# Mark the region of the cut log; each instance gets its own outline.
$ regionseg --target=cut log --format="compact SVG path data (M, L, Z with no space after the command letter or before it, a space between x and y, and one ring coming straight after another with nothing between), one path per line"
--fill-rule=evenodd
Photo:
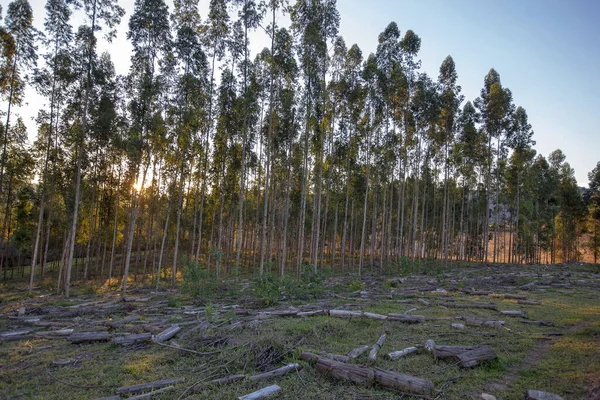
M117 394L136 393L151 389L164 387L178 383L182 382L186 379L182 377L173 378L150 382L136 385L119 387L116 391Z
M415 352L418 351L418 348L413 346L414 347L409 347L402 350L392 352L388 354L388 357L393 360L396 360L407 355Z
M488 345L484 345L478 347L475 349L459 354L457 357L461 362L461 366L465 368L473 367L481 363L481 362L490 360L497 359L497 355L493 348Z
M524 324L528 324L540 326L553 326L553 322L549 321L543 321L525 320L520 320L519 322Z
M391 388L410 394L415 394L423 396L428 396L432 395L434 387L433 383L428 380L405 375L390 371L383 370L378 368L374 368L374 376L376 383L384 387Z
M71 335L74 331L74 329L60 329L62 330L57 330L47 331L37 332L36 335L43 337L62 337Z
M524 295L512 294L497 294L492 293L488 294L488 297L493 298L498 298L511 299L522 300L526 299L526 296Z
M430 306L431 304L432 303L422 298L418 298L417 300L422 304L426 306Z
M457 323L452 323L451 326L452 328L459 329L464 329L466 325Z
M330 374L334 378L350 382L369 386L375 383L384 388L421 396L431 396L433 389L433 385L430 381L376 368L371 368L355 365L343 363L323 358L311 353L303 352L300 358L307 361L312 360L316 360L316 368L321 372Z
M470 326L478 327L481 326L485 326L499 329L503 326L505 322L504 321L496 320L488 320L480 318L474 317L464 317L465 325Z
M82 343L95 342L108 341L111 337L109 333L105 331L101 331L97 332L75 332L65 338L69 341L73 343Z
M387 333L383 333L380 337L377 342L373 345L370 351L368 358L371 362L376 360L378 350L382 347L387 337Z
M457 358L461 354L466 352L471 351L477 348L477 346L442 346L434 345L432 350L434 357L438 359L449 358Z
M146 342L151 340L152 335L149 333L144 333L140 334L134 334L117 337L113 338L113 343L119 345L125 346L130 345Z
M350 359L354 359L359 357L360 356L365 352L368 350L369 346L365 345L363 346L361 346L348 352L347 355Z
M18 313L18 317L23 317L25 314L26 309L23 305L21 308L20 306Z
M333 309L335 310L329 310L329 315L333 317L358 317L362 316L362 312L358 311L342 310L337 310Z
M0 340L14 336L19 336L28 334L32 332L32 329L20 329L22 330L8 331L0 332Z
M368 312L364 312L363 315L364 317L372 319L380 320L384 320L388 319L388 317L384 315L373 313Z
M525 305L539 305L540 303L538 301L532 300L518 300L518 304Z
M442 306L453 308L476 308L485 309L498 310L498 306L496 304L492 303L461 303L443 302L438 303Z
M374 372L372 368L363 367L356 365L344 363L324 358L312 353L304 351L301 354L300 358L305 361L315 361L317 370L331 374L335 378L355 383L364 384L372 384L374 377Z
M142 399L151 398L157 395L168 392L174 390L174 386L169 386L149 392L134 396L128 398L128 400L138 400Z
M296 363L292 363L283 367L270 371L260 374L252 376L249 379L254 382L280 376L295 371L300 371L303 367Z
M561 396L551 393L541 391L537 390L528 390L525 394L525 400L565 400Z
M417 323L424 322L426 317L419 315L396 314L395 314L388 314L388 320L392 321L396 321L406 323Z
M316 316L325 314L325 311L323 310L316 310L314 311L298 312L297 315L299 317L305 317Z
M259 390L255 392L242 396L238 397L239 400L256 400L266 398L281 390L281 388L277 385L273 385L266 387Z
M330 353L325 352L321 352L320 355L323 357L342 362L346 362L346 363L350 362L351 358L349 356L345 355L341 355Z
M228 376L212 380L206 383L208 384L212 384L221 385L230 383L243 380L246 379L246 375L232 375Z
M516 317L522 317L526 318L529 316L528 315L527 311L515 310L504 310L499 312L503 315L504 315Z
M153 339L155 342L162 343L170 339L176 335L181 329L178 325L173 325L155 336L154 337Z

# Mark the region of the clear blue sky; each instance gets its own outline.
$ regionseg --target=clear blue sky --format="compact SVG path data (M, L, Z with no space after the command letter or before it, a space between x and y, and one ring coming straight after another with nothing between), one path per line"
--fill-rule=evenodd
M493 66L500 74L503 85L511 89L515 104L523 106L527 111L535 133L536 149L545 156L557 148L562 149L575 172L579 185L587 187L587 175L600 159L600 34L600 0L337 0L341 19L340 33L349 47L356 42L365 56L376 49L378 35L392 20L397 23L403 34L408 29L415 31L422 39L420 57L424 71L437 79L439 66L447 55L451 55L456 63L460 83L467 100L475 99L483 85L483 78ZM110 51L118 73L128 73L130 48L125 35L134 0L120 0L126 12L116 41L111 45L100 43L100 49ZM28 105L18 110L25 118L31 134L36 130L31 118L45 101L28 90ZM36 26L42 29L45 0L31 0ZM270 42L263 34L257 33L253 39L251 51L255 53ZM203 19L207 16L208 0L200 0L200 12ZM5 11L8 0L0 0ZM166 0L170 8L173 1ZM284 17L279 24L286 24Z

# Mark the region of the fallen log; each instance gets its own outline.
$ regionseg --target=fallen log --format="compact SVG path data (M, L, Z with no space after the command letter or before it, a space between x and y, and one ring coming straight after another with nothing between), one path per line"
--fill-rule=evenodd
M465 323L465 325L474 327L485 326L499 329L503 326L505 322L500 320L488 320L480 318L474 317L463 317L460 319L464 319Z
M82 343L95 342L108 341L111 337L109 333L105 331L101 331L97 332L75 332L65 338L72 343Z
M477 346L444 346L434 345L432 349L434 357L438 359L451 358L457 358L461 354L466 352L471 351L477 348Z
M316 360L316 368L321 372L330 374L334 378L358 384L371 385L375 383L384 388L421 396L431 396L433 389L433 384L428 380L418 378L376 368L370 368L336 361L323 358L308 352L303 352L300 358L306 361L312 360Z
M549 321L543 321L525 320L521 320L518 322L525 324L529 324L539 326L553 326L553 322Z
M330 353L325 352L321 352L320 355L323 357L342 362L346 362L346 363L350 362L351 358L349 356L345 355L341 355Z
M117 345L121 345L124 346L136 344L145 342L150 341L152 336L151 333L143 333L139 334L132 334L123 336L115 337L112 342Z
M154 336L153 341L160 343L162 343L170 339L176 335L181 329L178 325L172 325L172 326L166 329L158 334Z
M504 315L516 317L522 317L526 318L529 316L528 315L527 311L515 310L504 310L499 312L503 315Z
M348 352L347 355L350 359L354 359L359 357L361 355L366 351L368 350L369 346L365 345L363 346L361 346Z
M409 347L402 350L392 352L388 353L388 357L392 360L396 360L407 355L415 352L418 351L418 348L413 346L414 347Z
M401 322L406 323L417 323L424 322L426 317L419 315L396 314L395 314L389 314L388 316L388 320Z
M434 387L432 382L428 380L414 377L407 375L399 374L395 372L383 370L378 368L374 368L375 381L378 384L385 387L395 388L402 392L413 394L428 396L432 394Z
M442 306L453 308L478 308L485 309L498 310L498 306L496 304L492 303L461 303L443 302L438 303Z
M329 310L329 316L336 317L358 317L362 316L362 312L358 311L342 310L337 310L333 309L335 310Z
M178 377L176 378L172 378L135 385L127 386L120 387L116 389L116 394L125 394L141 392L146 390L164 387L178 383L182 382L186 379L182 377Z
M238 400L256 400L266 398L277 392L282 389L277 385L273 385L266 387L259 390L255 392L242 396L238 397Z
M284 375L290 372L296 371L300 371L303 367L296 363L292 363L283 367L270 371L260 374L252 376L249 379L254 382L261 380L268 379L279 376Z
M551 393L541 391L537 390L528 390L525 394L525 400L565 400L561 396Z
M488 294L489 299L490 298L496 298L513 299L522 300L526 299L526 296L524 295L512 294L499 294L492 293Z
M518 300L518 304L525 305L539 305L540 303L538 301L532 300Z
M497 359L497 354L491 346L487 345L483 345L476 348L472 350L464 352L458 355L457 359L461 361L461 366L465 368L473 367L481 363L481 362L490 360Z
M368 358L369 360L374 361L376 360L378 350L382 347L387 337L387 333L383 333L380 337L377 342L373 345L370 351Z

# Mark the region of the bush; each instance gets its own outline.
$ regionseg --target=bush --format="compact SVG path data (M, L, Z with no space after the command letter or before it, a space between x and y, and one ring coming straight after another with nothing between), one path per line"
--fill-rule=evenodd
M301 272L299 281L290 276L276 277L270 272L264 273L263 276L258 278L255 287L255 293L259 299L262 305L267 306L273 305L283 298L302 300L308 300L313 298L317 298L323 293L323 283L329 274L329 270L325 269L321 270L315 272L311 265L303 265Z
M219 286L218 282L214 273L209 272L206 268L202 268L198 262L187 260L185 260L186 267L183 270L182 274L183 276L182 291L187 294L196 297L208 298L218 290Z

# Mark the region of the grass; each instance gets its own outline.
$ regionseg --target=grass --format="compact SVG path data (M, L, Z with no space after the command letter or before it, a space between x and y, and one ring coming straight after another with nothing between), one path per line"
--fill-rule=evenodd
M538 300L542 305L524 307L509 299L489 299L483 296L466 296L450 287L486 287L508 292L499 282L516 273L516 281L533 280L533 276L519 277L520 273L537 274L537 267L500 267L496 270L474 266L460 266L417 276L408 274L405 282L389 284L384 277L333 276L324 281L318 296L283 299L271 293L278 309L303 305L327 309L337 308L361 310L382 314L403 313L416 306L415 314L452 320L434 320L412 325L379 321L364 318L342 319L326 316L268 319L242 329L227 330L235 316L230 312L218 312L223 306L234 304L257 311L261 306L260 291L219 290L206 304L207 308L197 316L200 321L212 322L213 328L197 329L196 316L182 313L182 307L198 308L198 298L173 291L153 297L149 303L121 303L106 315L82 313L73 323L76 330L97 329L88 322L122 318L133 311L145 316L118 330L118 334L135 331L158 318L168 324L189 322L171 343L198 352L218 352L204 356L151 344L123 349L110 343L73 345L63 340L32 339L25 341L0 343L0 398L63 399L95 398L113 395L116 387L181 376L187 381L176 385L177 390L156 398L177 399L191 384L234 374L252 375L298 360L302 350L343 354L361 345L373 345L386 328L391 331L374 366L432 380L440 398L451 399L475 398L482 393L490 393L501 399L521 398L527 389L536 389L557 393L568 399L585 399L600 381L600 301L595 287L573 285L566 290L551 288L525 293L513 288L510 292L527 294L528 299ZM266 383L245 381L219 386L200 384L194 393L187 392L185 397L199 399L232 399L276 382L282 389L277 399L315 399L398 398L397 394L375 387L366 387L333 380L302 360L304 369ZM462 369L452 361L436 360L424 349L394 362L383 356L391 351L424 344L429 338L442 345L466 345L489 344L497 351L499 359L471 369ZM82 285L75 287L81 298L66 300L55 295L27 297L14 286L1 292L0 313L13 313L23 304L29 309L63 308L95 299L111 300L116 294L93 291ZM493 301L502 309L527 309L530 319L552 321L555 326L547 327L521 324L518 318L502 318L498 312L485 309L456 309L441 307L439 301ZM460 330L450 327L455 317L466 315L506 320L505 329L471 328ZM433 279L449 291L447 296L422 291L416 295L432 303L428 308L412 298L400 294L405 289L424 286ZM598 283L593 266L572 266L571 273L582 279ZM16 329L15 320L0 317L0 331ZM388 296L363 298L350 295L359 289ZM563 269L545 266L543 273L559 277ZM54 360L69 358L74 362L64 366L52 365ZM355 362L367 365L366 354ZM406 299L415 300L410 304L396 302ZM493 279L485 279L487 274L496 274Z

